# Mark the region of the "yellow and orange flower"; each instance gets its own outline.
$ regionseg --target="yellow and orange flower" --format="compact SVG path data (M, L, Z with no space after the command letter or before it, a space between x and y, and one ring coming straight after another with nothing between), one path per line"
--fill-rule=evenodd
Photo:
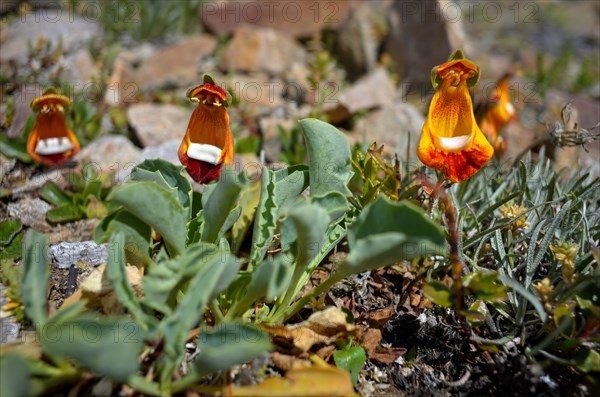
M508 73L501 77L496 85L494 95L489 104L484 107L476 119L480 128L494 147L495 151L499 153L505 152L506 144L500 134L501 129L516 118L516 113L515 108L511 102L508 87L509 80L512 76L512 73Z
M41 96L36 98L31 101L30 106L32 110L38 112L35 124L28 138L27 145L27 153L36 161L50 167L55 167L63 164L68 161L79 151L80 145L76 137L73 133L67 126L64 113L71 106L71 102L68 97L58 94L53 89L48 89Z
M229 164L233 161L234 149L234 143L233 136L229 128L229 117L226 109L229 105L229 98L225 90L218 86L210 76L205 74L203 84L189 90L187 95L190 101L199 103L192 115L185 135L179 149L178 154L180 161L192 178L199 183L208 183L219 178L223 164Z
M472 62L464 58L461 51L457 51L450 57L450 61L434 68L432 72L432 82L436 91L431 101L427 118L423 127L417 154L420 160L429 167L441 171L451 182L461 182L471 177L483 167L492 156L494 151L475 121L472 102L468 87L475 84L479 76L479 68Z

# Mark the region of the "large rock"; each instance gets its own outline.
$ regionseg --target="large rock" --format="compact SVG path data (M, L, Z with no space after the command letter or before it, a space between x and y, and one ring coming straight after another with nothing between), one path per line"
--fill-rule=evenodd
M28 44L36 44L39 39L43 37L55 48L61 42L64 53L69 53L84 46L89 40L100 37L101 30L97 21L90 18L85 19L75 15L68 10L60 9L38 10L15 19L6 29L3 35L0 63L15 62L18 66L26 63L28 56Z
M47 233L51 231L51 227L46 220L46 212L51 209L50 205L44 201L38 198L25 198L17 202L8 203L8 215L11 217L18 218L22 224L30 227L44 233Z
M305 63L307 59L307 54L303 47L290 36L284 33L271 29L246 26L241 26L235 30L233 38L226 47L221 60L221 69L225 71L265 72L275 74L281 74L285 71L290 69L293 63Z
M140 156L140 162L141 162L147 159L160 159L168 161L174 164L180 165L180 161L178 155L178 151L180 146L182 142L183 134L179 139L175 139L164 142L158 145L144 148Z
M144 103L131 105L127 111L127 115L129 122L142 146L154 146L167 141L175 139L182 139L186 131L193 109L177 106L170 104L161 104Z
M21 136L26 122L32 111L29 105L30 105L31 100L43 94L43 86L39 84L24 85L14 94L14 115L12 123L8 129L7 133L8 137L13 138Z
M351 2L351 7L349 16L345 22L339 27L336 43L336 54L347 72L349 80L355 80L362 75L373 70L376 67L378 46L377 37L375 27L377 17L374 12L373 8L369 6L366 2Z
M390 10L389 15L389 22L390 28L389 35L384 47L386 52L390 54L396 66L400 76L405 81L426 84L430 82L430 73L433 66L441 64L447 61L449 55L457 48L461 48L469 54L470 47L465 48L464 36L460 19L454 20L447 20L452 14L448 11L451 4L446 1L426 0L421 1L409 0L396 0Z
M128 174L132 167L137 164L140 154L140 150L135 146L126 137L119 135L105 135L93 141L84 148L77 154L76 159L80 163L88 163L88 166L94 167L96 173L104 175L112 175L116 181L122 180L122 174Z
M137 80L142 90L147 90L171 86L185 86L192 85L200 81L201 74L198 70L199 62L205 57L211 55L216 46L216 40L211 36L202 34L197 36L187 37L176 43L158 50L144 61L137 75Z
M414 161L416 149L420 138L421 130L425 121L424 117L414 105L402 102L387 105L379 109L369 113L366 117L359 119L354 128L353 133L350 137L352 141L364 143L369 145L376 141L378 146L384 144L384 153L388 154L397 153L399 157L406 161ZM406 158L409 142L410 142L409 159Z
M93 87L93 78L99 76L99 71L94 62L90 53L87 49L83 48L65 57L60 73L60 80L64 83L68 84L78 91L83 90L84 94L89 97L91 93L100 91L100 87ZM96 100L99 98L94 98L92 99ZM89 100L93 98L88 98Z
M139 94L138 86L135 80L133 69L131 65L124 58L119 56L115 59L111 73L108 80L104 97L104 103L110 106L119 106L136 102Z
M354 83L353 85L344 90L338 95L333 95L325 100L325 108L331 122L336 123L345 120L359 110L369 110L394 103L397 93L393 83L386 70L382 68L378 68Z
M241 103L251 116L256 116L265 115L272 112L273 108L279 107L284 104L283 94L286 84L280 79L276 77L270 77L264 73L252 73L248 75L234 74L236 75L228 76L220 80L225 87L234 95L239 98ZM230 108L229 112L233 122L236 115L236 110Z
M327 27L336 27L346 20L351 2L346 0L332 0L327 2L287 0L272 1L266 0L221 0L217 1L202 2L200 16L202 24L216 34L232 33L241 24L250 24L261 27L265 27L300 38L307 38Z

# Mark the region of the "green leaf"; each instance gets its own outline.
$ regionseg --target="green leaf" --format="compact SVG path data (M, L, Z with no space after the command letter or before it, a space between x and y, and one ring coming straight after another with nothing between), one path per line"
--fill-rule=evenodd
M234 279L241 265L241 261L227 251L221 246L219 250L207 251L196 261L196 268L185 293L172 314L164 318L160 325L161 333L164 337L164 355L160 358L159 370L161 383L168 384L171 380L173 372L184 357L187 334L199 321L209 301L228 286Z
M286 255L280 254L272 258L268 258L262 261L256 269L252 272L251 279L243 298L244 301L250 304L259 299L265 297L268 302L280 296L289 286L294 268L292 262L288 260Z
M307 265L318 255L325 237L330 221L329 217L326 211L320 206L306 201L302 201L287 213L284 223L289 222L294 225L297 240L296 263L294 273L303 273Z
M176 190L179 199L179 203L188 210L188 216L191 217L192 187L190 183L183 173L185 169L181 166L176 165L161 159L147 159L132 169L131 174L131 180L140 181L152 181L156 182L167 190Z
M364 348L360 346L355 346L348 349L340 351L335 351L333 354L334 361L337 367L345 370L349 372L352 380L352 384L356 385L358 380L358 376L360 371L364 365L366 361L366 354Z
M244 323L223 323L211 329L204 328L199 337L198 342L198 353L193 362L196 374L199 377L214 373L231 367L237 364L242 364L251 360L272 349L269 336L255 325Z
M2 248L0 251L0 261L11 260L14 258L20 257L22 252L22 248L21 244L23 236L23 227L21 223L18 219L8 219L0 222L0 247Z
M150 257L149 253L151 240L151 227L140 219L127 210L121 209L109 215L98 224L94 232L94 240L99 243L108 242L112 236L118 233L123 233L125 238L125 245L126 261L132 265L139 266L150 262Z
M546 322L547 316L542 304L536 296L529 291L518 281L504 275L500 275L499 278L502 283L509 287L513 289L531 303L536 310L542 322Z
M221 247L211 244L201 242L190 246L182 255L172 259L167 259L157 258L155 263L152 263L148 266L146 274L143 279L143 289L145 294L144 303L166 314L170 314L178 303L177 298L179 293L187 287L186 285L193 276L199 271L215 256L219 254Z
M249 268L252 269L263 259L274 235L277 222L279 218L282 207L286 207L292 203L307 187L307 178L305 166L293 166L273 173L264 166L262 170L261 191L255 217Z
M112 236L109 243L109 249L107 265L107 276L113 287L114 291L120 302L134 317L143 330L147 329L146 321L147 317L140 307L134 291L128 280L126 272L125 251L124 253L125 243L124 233L120 232Z
M463 285L469 289L477 299L480 299L489 302L494 302L501 301L506 299L506 292L504 286L498 282L498 273L490 271L479 271L470 273L463 278Z
M340 193L344 196L350 196L351 193L347 186L353 174L351 163L351 155L349 145L346 136L336 128L329 124L316 119L305 119L299 121L305 140L308 149L310 176L310 188L311 196L323 196L330 192L335 191Z
M52 182L47 182L43 187L40 193L41 198L50 203L58 207L60 206L72 204L72 198L59 187L59 186Z
M237 253L255 216L257 207L260 199L261 184L257 181L246 186L240 195L239 206L241 210L240 216L232 227L232 252Z
M168 190L154 182L145 181L127 183L116 188L108 195L108 200L121 205L137 217L158 231L164 239L171 254L176 255L184 251L186 239L186 225L188 221L188 210L183 207L179 201L176 192Z
M450 289L443 283L438 281L433 280L428 282L424 285L423 289L428 298L434 303L440 306L447 307L452 307L452 293Z
M326 210L332 223L336 223L343 218L350 207L348 199L338 192L330 192L323 196L315 196L311 197L311 202L315 203Z
M40 334L40 340L43 348L50 354L60 357L68 356L74 358L80 365L109 378L116 381L125 381L127 377L136 373L139 369L138 358L143 346L143 341L139 325L130 319L122 318L99 318L90 314L84 314L64 322L50 319Z
M256 212L252 237L251 251L249 261L249 269L254 269L264 257L273 237L278 217L278 206L275 199L275 183L272 172L263 166L261 177L261 190L259 202Z
M45 235L38 232L33 229L29 229L25 236L23 258L23 270L21 282L21 298L23 302L26 315L38 328L43 326L46 321L48 316L47 297L50 261L48 250L48 239Z
M54 224L59 223L65 223L74 221L79 220L83 218L85 214L81 212L78 206L72 203L66 204L49 210L46 215L46 218L49 222Z
M393 202L383 197L381 197L366 207L349 229L348 236L350 251L346 261L339 267L338 272L345 276L388 265L404 260L435 254L443 254L445 250L445 241L443 231L426 216L420 208L409 202Z
M596 372L600 372L600 353L590 348L585 348L580 350L577 354L577 360L581 363L576 366L581 371L585 373Z
M204 227L202 231L202 240L211 243L216 243L225 232L226 230L230 228L240 215L241 209L236 211L235 208L240 193L243 187L234 173L229 170L225 170L222 174L214 190L210 196L204 207Z
M0 137L0 153L4 154L5 156L10 158L14 158L24 163L31 163L32 159L29 155L26 150L26 138L22 139L12 139L3 133ZM35 121L35 117L33 120Z
M31 395L31 390L32 382L28 360L23 356L12 353L8 353L0 355L0 368L2 369L0 372L0 396L26 396Z

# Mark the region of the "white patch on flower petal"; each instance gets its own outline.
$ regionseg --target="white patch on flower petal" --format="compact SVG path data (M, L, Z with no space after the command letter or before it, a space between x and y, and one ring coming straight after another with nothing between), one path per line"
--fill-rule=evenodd
M35 150L35 153L42 155L50 155L63 153L68 151L74 148L74 146L68 138L64 137L60 138L56 137L54 138L40 139L37 143Z
M515 109L512 103L508 102L506 102L505 105L505 109L508 114L511 115L515 114Z
M205 144L191 143L187 150L188 157L199 161L203 161L212 164L217 164L220 158L222 150L216 146Z
M438 137L439 146L443 149L447 151L458 151L466 147L470 142L473 136L469 135L463 135L465 136L451 137Z

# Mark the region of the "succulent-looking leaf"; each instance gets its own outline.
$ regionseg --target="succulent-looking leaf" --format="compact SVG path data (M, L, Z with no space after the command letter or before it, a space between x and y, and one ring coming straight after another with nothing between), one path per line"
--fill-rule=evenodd
M350 252L346 261L339 268L340 275L347 275L373 269L400 261L435 254L441 254L445 252L445 240L441 229L424 214L421 209L408 202L393 202L381 196L380 198L365 208L354 223L349 227L348 236Z
M48 238L44 235L38 232L33 229L29 229L25 236L23 255L23 270L21 282L21 298L24 304L25 312L29 319L38 327L42 327L46 321L48 316L47 295L50 263L48 249Z
M351 155L349 145L346 136L336 128L329 124L316 119L305 119L299 121L308 148L310 176L310 192L311 196L323 196L330 192L335 191L340 193L344 196L350 196L351 193L347 186L353 174L351 163Z
M125 238L123 233L119 232L111 237L109 245L109 252L106 271L115 293L118 298L120 303L129 311L143 328L145 330L147 329L146 316L143 312L138 302L134 291L128 280L126 272L125 251Z
M138 371L138 357L141 352L143 344L142 335L139 325L130 319L120 318L97 318L93 315L84 314L64 322L58 322L51 319L40 334L42 347L50 354L60 357L68 356L73 358L82 366L116 381L125 381L127 377Z
M235 221L239 217L240 211L234 211L242 187L236 175L230 170L225 170L222 174L215 188L204 206L204 217L205 221L201 239L206 242L212 243L216 243L227 229L231 227Z
M99 243L108 242L112 236L118 233L124 233L125 245L126 261L133 265L139 266L150 262L151 227L143 221L127 210L120 209L100 221L94 232L94 240Z
M222 323L212 329L208 329L204 328L199 337L198 342L198 353L194 359L193 363L197 376L204 376L225 369L232 367L233 365L245 363L259 356L263 353L269 351L272 347L269 336L255 325L242 323Z
M160 185L167 189L175 189L179 198L179 203L190 211L188 216L191 216L192 191L192 187L190 183L183 173L185 169L181 166L173 164L167 161L160 159L147 159L132 169L130 176L131 180L140 181L155 181Z
M217 250L207 252L197 261L195 274L190 278L187 290L171 315L164 318L160 325L160 332L164 340L164 352L159 362L160 382L166 385L170 383L173 372L180 363L184 356L187 333L198 323L209 301L229 285L235 277L242 262L222 246Z
M31 391L32 382L29 365L27 360L24 356L16 354L8 353L0 356L0 368L2 369L0 372L0 396L27 396L32 394Z
M108 200L121 205L137 217L158 231L165 241L172 255L176 255L184 251L186 239L186 225L188 221L188 210L180 204L177 193L168 190L153 181L127 183L116 188L108 195Z

